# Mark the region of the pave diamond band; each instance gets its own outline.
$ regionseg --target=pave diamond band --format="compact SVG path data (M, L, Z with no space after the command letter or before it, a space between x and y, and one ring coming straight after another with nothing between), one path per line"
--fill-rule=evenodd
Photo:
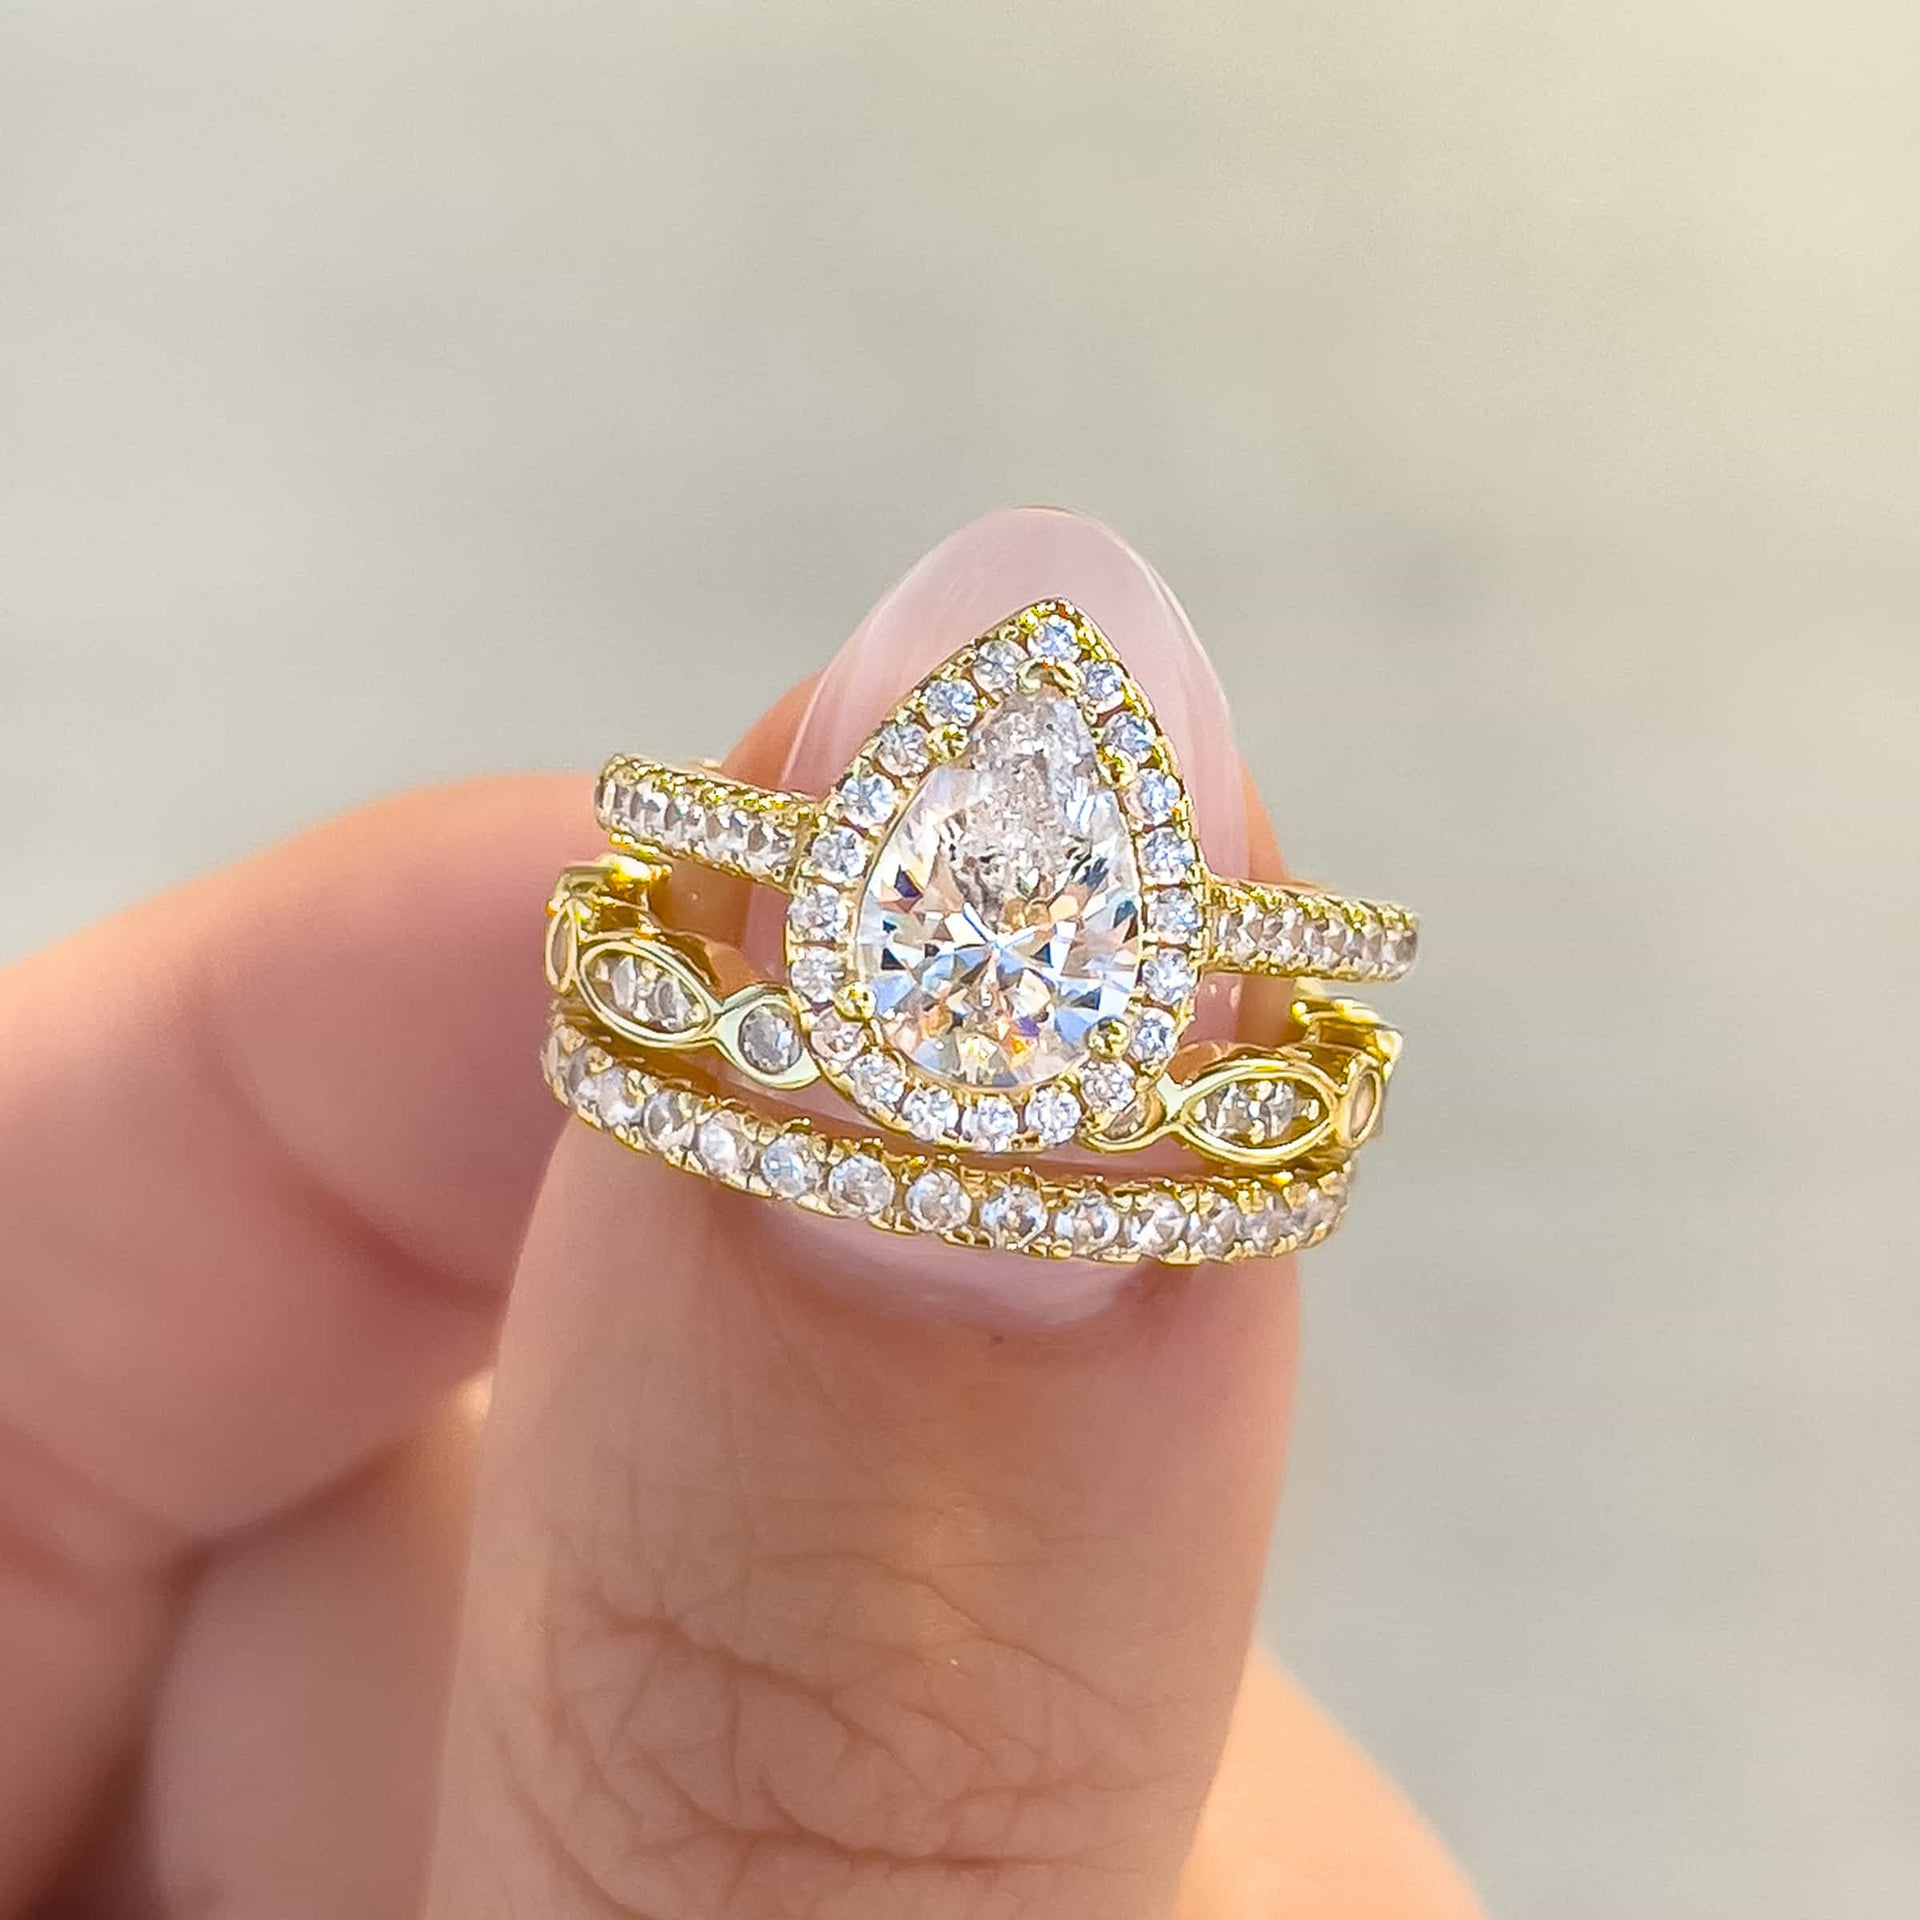
M1039 1258L1190 1264L1271 1256L1316 1245L1338 1225L1347 1203L1351 1171L1344 1163L1316 1174L1109 1181L1097 1176L1020 1167L983 1168L941 1153L902 1151L882 1140L828 1135L806 1120L774 1118L637 1057L558 1009L543 1054L543 1073L553 1093L579 1117L634 1148L729 1187L899 1234L926 1234L956 1245L1012 1251Z
M1189 943L1199 969L1355 984L1387 984L1406 976L1417 958L1418 922L1411 910L1394 903L1346 897L1306 883L1272 884L1208 876L1185 886L1161 889L1148 897L1148 927L1155 938ZM615 846L632 852L697 864L791 891L807 877L796 872L799 851L819 832L823 802L813 797L753 786L706 767L685 767L622 753L606 762L596 790L596 818Z

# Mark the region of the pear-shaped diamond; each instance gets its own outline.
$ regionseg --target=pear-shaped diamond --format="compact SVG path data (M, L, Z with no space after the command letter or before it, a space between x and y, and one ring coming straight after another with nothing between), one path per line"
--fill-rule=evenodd
M967 755L928 774L898 819L868 878L854 935L855 968L874 993L877 1023L888 1044L928 1073L962 1087L1018 1088L1053 1078L1083 1062L1095 1023L1123 1015L1135 987L1141 956L1141 893L1136 858L1119 799L1103 775L1087 724L1069 696L1045 690L1012 694L977 727Z

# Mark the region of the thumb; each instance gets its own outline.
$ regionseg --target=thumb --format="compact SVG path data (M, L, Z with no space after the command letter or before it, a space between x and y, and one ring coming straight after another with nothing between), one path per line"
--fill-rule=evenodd
M444 1920L527 1914L945 1920L1044 1912L1052 1920L1164 1920L1217 1759L1244 1657L1281 1457L1295 1327L1289 1263L1172 1271L1052 1262L892 1238L713 1187L575 1126L557 1150L523 1255L499 1366L451 1724L431 1912ZM1105 627L1154 701L1186 770L1200 832L1217 870L1243 870L1250 827L1223 698L1182 613L1152 571L1105 530L1065 513L993 515L936 548L882 601L823 677L784 754L751 772L820 792L870 728L931 663L1024 600L1069 596Z

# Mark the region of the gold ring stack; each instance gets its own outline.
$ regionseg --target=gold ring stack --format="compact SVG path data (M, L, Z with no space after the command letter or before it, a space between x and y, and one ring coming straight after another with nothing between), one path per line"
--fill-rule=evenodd
M1204 865L1176 760L1144 694L1093 621L1063 600L1029 605L957 651L898 705L825 798L761 789L706 768L616 756L600 778L595 808L612 850L562 873L550 900L546 971L556 997L544 1064L550 1086L583 1120L720 1184L893 1231L1042 1256L1181 1263L1255 1257L1317 1244L1343 1215L1355 1152L1378 1130L1401 1041L1368 1008L1330 993L1330 983L1393 981L1412 965L1418 931L1407 909L1310 887L1218 878ZM680 861L765 883L787 894L784 977L758 977L738 952L671 923L661 896ZM1293 982L1285 1028L1266 1044L1186 1043L1202 980L1212 971L1265 975ZM825 1082L868 1124L848 1131L780 1100ZM1179 1169L1110 1178L1105 1167L1150 1147L1174 1148Z

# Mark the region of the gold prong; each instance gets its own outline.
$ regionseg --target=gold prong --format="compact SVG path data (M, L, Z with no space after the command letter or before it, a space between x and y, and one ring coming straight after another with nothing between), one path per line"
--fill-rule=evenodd
M847 1019L862 1021L872 1018L878 1004L870 985L860 981L849 981L841 986L834 995L833 1004L838 1012Z

